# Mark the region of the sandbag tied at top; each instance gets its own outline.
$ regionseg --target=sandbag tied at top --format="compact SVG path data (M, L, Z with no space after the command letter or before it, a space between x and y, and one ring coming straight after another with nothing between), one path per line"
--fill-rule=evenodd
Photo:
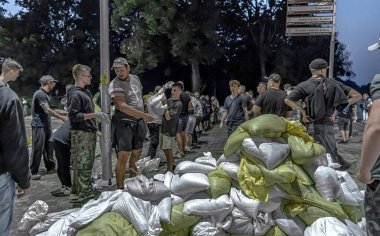
M187 194L199 192L208 189L210 185L208 178L205 174L199 173L186 173L179 177L178 175L174 175L172 181L171 185L172 193L179 196L185 195Z
M195 173L200 173L207 174L212 171L216 169L216 166L212 166L191 161L181 161L176 167L174 171L175 174Z
M364 195L360 190L358 186L347 171L334 171L336 172L339 179L340 185L342 190L342 194L338 197L338 200L343 204L353 206L361 206L363 203L364 199Z
M190 215L195 214L193 215L208 216L225 216L220 218L223 220L232 210L233 208L233 203L231 199L230 199L228 195L223 195L216 199L198 199L187 201L184 203L184 207L183 212L186 214Z
M124 185L126 189L132 196L137 197L143 200L148 201L156 201L160 202L163 198L168 197L170 197L170 188L166 187L163 182L157 181L152 180L154 179L149 179L143 175L139 175L136 177L127 179L124 181Z
M341 195L341 188L337 173L332 169L329 167L323 166L319 166L315 172L314 175L315 186L320 195L329 201L333 201Z
M238 209L242 211L248 216L252 218L255 218L258 214L260 203L260 201L253 199L248 197L243 194L242 190L237 190L237 189L233 187L230 191L230 196L234 204Z
M294 163L299 164L301 165L312 161L318 157L325 154L326 153L326 149L321 145L316 143L310 142L305 142L303 139L296 136L290 135L288 139L288 143L290 146L291 152L290 156Z
M271 142L271 140L267 140L270 142L264 142L258 145L253 139L247 138L242 142L242 147L246 154L249 159L256 158L263 162L267 169L273 169L286 159L290 151L290 148L288 144L284 143Z
M238 151L241 147L243 140L250 137L250 134L246 131L244 130L240 127L238 127L228 138L224 147L224 156L227 157L231 156Z
M299 121L291 121L284 119L286 123L286 133L290 135L296 136L303 139L306 142L314 142L314 139L310 136L307 133L306 127Z
M286 122L280 117L275 115L269 114L264 114L266 115L261 115L244 123L240 126L241 128L249 133L252 138L279 138L286 130Z
M171 214L171 223L167 223L163 222L161 226L165 229L164 230L160 235L182 235L180 234L169 234L172 233L179 232L183 230L188 231L186 232L190 231L190 227L192 226L202 218L201 216L195 215L191 215L185 214L183 210L184 206L184 204L180 204L172 207ZM190 234L185 234L188 235Z

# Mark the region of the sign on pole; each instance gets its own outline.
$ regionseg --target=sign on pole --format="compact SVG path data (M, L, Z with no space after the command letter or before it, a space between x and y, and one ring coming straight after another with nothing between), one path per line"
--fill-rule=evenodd
M288 0L288 4L293 4L308 3L312 2L317 3L331 3L335 0L312 0L314 1L306 0Z
M333 29L331 28L313 27L298 27L294 28L287 28L286 30L286 34L296 36L318 36L327 35L331 35Z
M288 15L311 14L324 13L333 13L334 9L334 6L332 5L321 5L323 6L317 5L313 5L315 6L288 6L288 11L287 9Z
M298 17L287 17L287 26L292 26L301 25L299 26L308 25L314 25L329 24L333 24L333 18L332 16L324 17L323 16L319 17L320 16L312 17L314 16L308 17L300 17L296 16Z

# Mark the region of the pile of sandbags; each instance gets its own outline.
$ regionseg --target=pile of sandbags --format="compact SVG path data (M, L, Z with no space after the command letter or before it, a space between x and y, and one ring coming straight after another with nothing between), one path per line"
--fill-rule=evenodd
M205 153L194 161L184 161L178 164L173 173L157 174L151 180L142 175L125 180L125 191L104 192L97 200L91 201L78 210L69 211L54 218L55 224L47 212L46 206L34 207L30 210L38 211L32 222L23 221L23 230L29 230L33 227L37 227L33 234L48 235L92 235L96 232L107 235L268 235L366 235L362 228L363 210L363 194L347 172L334 170L331 161L327 161L325 149L306 134L305 129L299 122L294 121L290 122L274 115L264 115L242 124L228 139L222 156L217 160L212 157L211 153ZM45 222L50 222L50 229Z

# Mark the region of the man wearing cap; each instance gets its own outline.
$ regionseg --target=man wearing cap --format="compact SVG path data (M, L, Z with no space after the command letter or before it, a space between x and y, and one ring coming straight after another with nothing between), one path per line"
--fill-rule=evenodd
M312 61L309 65L312 77L305 81L297 85L284 101L286 104L292 108L300 111L302 115L302 121L305 123L313 122L314 132L313 136L316 142L318 142L326 148L326 152L330 154L335 162L341 164L341 169L345 170L350 167L350 164L348 163L337 153L336 142L334 135L334 124L333 122L334 118L333 114L336 109L344 108L348 104L352 105L361 99L361 94L355 90L331 78L326 78L328 66L327 62L323 59L318 58ZM296 103L299 99L306 102L307 112Z
M32 101L32 120L31 124L32 128L32 148L31 159L32 159L30 168L31 170L33 180L37 180L41 178L41 175L38 173L42 155L48 174L55 172L55 163L53 159L53 149L49 141L52 133L51 124L51 115L63 121L68 120L65 113L59 113L51 109L51 101L50 97L49 92L53 90L55 86L57 81L53 77L49 75L44 75L39 80L41 87L34 93Z
M291 108L284 103L284 99L286 98L287 94L286 92L280 89L281 77L279 74L271 74L268 79L267 90L261 93L258 97L253 107L253 111L256 116L263 114L274 114L286 118L292 114Z
M0 211L0 235L9 235L12 218L16 184L21 189L27 190L30 185L30 175L28 150L25 126L21 101L14 91L8 87L7 82L16 80L23 69L21 65L15 61L8 58L2 63L2 72L0 76L0 200L1 204Z
M365 127L363 138L363 143L362 147L361 158L358 175L358 180L368 185L367 186L365 194L364 205L366 221L366 228L368 236L376 235L380 235L380 212L378 204L380 201L380 189L379 185L380 181L380 145L377 143L380 138L380 73L377 73L373 78L371 83L370 90L373 101L370 114ZM380 48L380 39L378 42L368 47L369 52Z
M116 183L118 189L124 189L124 176L127 163L129 159L130 177L134 177L137 173L136 162L141 156L142 149L147 130L146 122L151 121L154 119L151 115L144 113L144 105L142 95L142 86L138 76L130 74L130 66L125 58L115 58L112 66L117 76L109 85L109 93L115 104L115 113L112 119L112 126L113 146L115 146L118 158L115 169L116 175Z
M220 127L223 127L224 122L226 121L227 126L228 130L227 132L228 136L240 125L245 121L245 117L244 108L246 105L244 100L242 96L239 96L239 90L240 82L237 80L231 80L230 82L229 80L229 85L231 93L231 95L226 98L224 104L224 109L221 120Z

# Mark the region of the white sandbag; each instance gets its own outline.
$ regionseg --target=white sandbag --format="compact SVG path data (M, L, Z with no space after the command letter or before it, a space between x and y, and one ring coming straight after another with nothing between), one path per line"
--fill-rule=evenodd
M213 166L198 163L190 161L181 161L176 167L174 171L175 174L195 173L200 173L207 174L212 171L216 169L216 167L211 167Z
M230 226L226 231L230 233L236 234L247 235L254 235L254 232L255 228L253 223L253 219L245 214L244 212L235 207L232 211L231 214L232 221Z
M46 236L74 236L77 230L74 228L70 226L71 222L75 221L73 220L80 216L80 213L81 209L78 210L73 212L57 221L49 228L46 234ZM93 202L96 200L91 200L88 202Z
M328 153L326 153L326 157L328 164L327 166L333 169L338 169L342 166L338 163L335 163L332 158L330 154Z
M151 204L150 202L139 199L132 196L128 192L123 192L112 208L112 212L115 212L121 215L132 224L136 231L141 235L158 235L162 231L160 223L159 213L157 207Z
M290 152L290 146L287 144L283 144L272 142L268 143L264 143L259 146L259 148L264 155L262 159L261 159L267 168L267 169L271 169L270 170L275 168L282 162L287 158Z
M204 191L200 191L202 192L198 192L190 195L185 196L186 200L185 201L200 199L211 199L212 197L205 192Z
M202 157L196 158L195 161L197 163L212 166L210 167L215 167L215 169L217 165L216 163L216 159L212 157L211 153L209 152L204 152Z
M259 209L260 212L269 213L271 213L277 209L280 208L282 202L282 198L274 198L272 199L268 199L268 201L266 202L260 202Z
M75 209L70 209L59 212L56 212L47 214L47 215L44 220L36 224L29 232L31 236L33 236L39 234L48 230L54 223L68 215L74 212L80 210L77 208L73 208Z
M140 174L146 174L151 172L158 171L159 166L161 158L157 158L151 159L150 157L146 157L141 159L136 162L137 172Z
M203 221L201 222L200 222L193 227L191 235L194 236L206 236L204 235L211 236L224 236L227 234L215 224L211 222L207 222Z
M173 176L171 185L172 193L179 196L187 194L199 192L208 189L210 185L209 182L208 178L205 174L199 173L186 173L188 174L183 174L180 178L177 174Z
M363 203L364 199L364 195L360 190L358 186L351 176L347 171L336 171L336 173L339 179L340 185L342 190L342 194L338 197L338 199L342 204L346 205L357 206L361 206Z
M17 227L18 231L25 232L29 232L33 226L34 226L38 223L44 220L47 214L48 210L48 206L44 201L38 200L32 204L24 214L21 220L17 225Z
M315 221L310 227L311 228L307 231L307 235L314 236L316 235L321 236L355 236L347 226L339 220L333 217L323 217L325 218L320 218Z
M153 179L161 182L164 182L165 178L165 174L155 174L153 177Z
M236 188L232 187L230 191L230 196L234 204L238 209L242 211L248 216L254 218L257 216L259 210L260 202L260 201L254 199L248 198L250 197L245 196L241 190L237 190Z
M255 232L254 235L265 235L275 224L270 213L267 213L259 212L258 216L254 219L253 218L254 232Z
M235 153L231 155L226 157L225 155L224 157L224 154L221 155L217 161L217 165L220 165L220 163L225 162L235 163L239 163L241 158L241 157L240 153Z
M227 173L232 179L237 180L238 180L237 173L238 173L239 165L238 163L224 162L223 162L219 164L219 167Z
M160 220L166 222L170 222L171 209L172 205L172 201L171 196L165 198L159 203L157 207L159 212ZM164 185L170 189L171 185L171 182L173 177L173 173L169 171L164 175L163 181Z
M347 226L355 236L365 236L367 235L365 231L356 224L349 220L345 219L344 221Z
M245 150L249 156L247 158L251 158L255 157L262 161L265 164L266 168L270 170L276 168L280 163L286 159L290 152L290 147L288 144L284 144L275 142L261 143L258 147L256 144L252 139L248 138L243 141L242 146L243 150Z
M365 232L366 232L366 218L363 217L362 220L357 223L358 226Z
M280 198L291 200L291 198L288 194L281 190L278 186L274 185L272 185L269 190L269 199L273 199Z
M163 182L155 181L153 179L149 179L143 175L138 175L137 177L131 178L126 179L124 182L125 189L133 196L141 199L147 201L155 201L160 202L163 198L168 197L170 197L170 188L166 187Z
M160 90L162 91L154 95L150 98L148 104L147 102L148 109L154 113L159 116L162 116L164 113L165 106L162 104L161 99L165 96L164 91L165 90Z
M247 138L243 140L242 147L245 152L250 156L252 157L263 158L264 155L251 138Z
M108 191L102 192L98 199L96 200L87 202L78 212L78 216L73 218L69 225L71 227L76 228L74 229L79 229L85 226L93 221L105 213L110 211L118 198L121 196L122 191L121 190L118 190L114 191Z
M319 166L315 172L314 174L314 178L315 186L320 195L329 201L333 201L338 197L341 195L341 187L339 182L337 173L332 168L323 166Z
M328 166L328 162L326 156L324 155L322 155L309 162L302 165L302 167L308 175L312 178L313 178L315 172L319 166Z
M184 204L183 212L186 214L190 215L191 214L205 216L209 216L213 215L218 216L225 216L222 220L231 212L233 207L233 203L231 199L230 199L228 195L223 195L216 199L198 199L187 201Z
M282 212L281 208L277 208L272 214L273 217L277 226L288 235L297 236L303 236L306 228L306 224L300 219L297 217L293 217L289 216Z

